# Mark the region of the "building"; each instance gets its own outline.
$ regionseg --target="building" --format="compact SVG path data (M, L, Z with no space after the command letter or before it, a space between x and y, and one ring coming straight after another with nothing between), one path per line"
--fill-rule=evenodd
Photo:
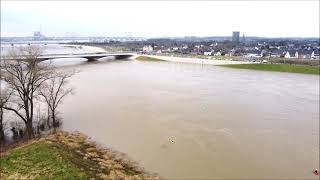
M288 50L285 55L284 57L287 58L298 58L299 56L298 52L293 50Z
M35 31L33 35L33 40L37 41L38 40L42 40L46 38L40 33L42 32L39 31Z
M233 44L238 45L240 41L240 32L238 31L234 31L232 35L232 40Z
M311 59L318 59L318 61L320 56L319 55L319 51L317 52L313 51L311 55Z
M214 56L222 56L222 54L219 50L218 52L214 53Z
M153 51L153 47L151 45L147 45L143 47L143 52L149 53Z
M242 43L245 44L246 39L245 38L245 34L243 33L242 39Z
M204 55L209 56L211 56L213 52L211 51L206 51L205 53L204 51Z

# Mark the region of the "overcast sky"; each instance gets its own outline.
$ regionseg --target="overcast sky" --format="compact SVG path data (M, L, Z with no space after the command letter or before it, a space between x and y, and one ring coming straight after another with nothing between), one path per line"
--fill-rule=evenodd
M117 2L107 1L72 1L68 2L58 1L1 1L1 36L31 36L33 32L39 30L41 24L41 32L46 36L64 36L68 33L85 36L126 36L130 35L135 36L151 37L174 36L230 36L232 31L239 30L247 36L282 37L319 37L319 1L284 1L280 2L274 1L225 1L176 1L172 2L166 1L153 2L141 1L129 2L121 1Z

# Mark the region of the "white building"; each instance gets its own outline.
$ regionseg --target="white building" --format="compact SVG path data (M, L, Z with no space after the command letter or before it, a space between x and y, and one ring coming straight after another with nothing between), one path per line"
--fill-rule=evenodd
M311 55L311 59L319 59L319 54L315 54L314 50Z
M217 52L213 55L216 56L221 56L221 52L219 52L221 51Z
M146 46L143 47L143 52L152 52L153 51L153 47L150 45Z
M287 58L298 58L299 56L298 52L296 51L295 53L291 52L291 53L288 51L287 51L284 57Z
M204 52L204 55L209 56L211 56L213 52Z

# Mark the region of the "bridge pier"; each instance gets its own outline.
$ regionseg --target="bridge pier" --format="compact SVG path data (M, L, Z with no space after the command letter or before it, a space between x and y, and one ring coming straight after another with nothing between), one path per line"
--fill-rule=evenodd
M86 58L88 61L89 62L97 61L97 58L95 57L86 57Z
M126 59L127 59L133 55L115 55L115 59L121 60Z

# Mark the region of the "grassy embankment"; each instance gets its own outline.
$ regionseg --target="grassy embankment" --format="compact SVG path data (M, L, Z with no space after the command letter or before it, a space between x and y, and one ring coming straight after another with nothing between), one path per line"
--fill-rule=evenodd
M271 63L284 64L306 65L315 66L320 66L320 61L318 60L303 59L295 58L287 58L273 57L269 58L267 57L249 58L241 56L210 56L202 55L186 54L168 53L166 54L160 54L163 56L171 56L176 57L193 58L206 59L217 60L223 60L242 61L250 61L254 60L259 62L260 61L266 60Z
M259 70L268 71L287 72L294 73L313 74L320 74L320 67L318 66L311 66L299 65L281 64L231 64L227 65L221 65L221 66L234 68L245 69Z
M190 58L204 59L217 60L231 60L236 61L241 60L243 59L239 56L210 56L204 55L188 54L181 54L173 53L170 53L166 54L160 54L163 56L171 56L175 57Z
M268 71L287 72L294 73L313 74L320 74L320 67L316 65L315 66L305 65L285 64L230 64L226 65L219 65L221 66L235 68L246 69L261 70ZM164 60L156 58L145 56L140 56L136 58L137 60L148 61L164 61ZM310 61L313 62L315 61Z
M166 60L151 57L145 56L140 56L136 58L136 60L145 61L164 61Z
M88 138L82 134L78 133L69 134L65 132L59 132L59 133L37 140L31 142L3 153L0 160L0 177L4 179L88 179L92 178L99 179L158 179L157 176L146 173L133 162L125 158L124 156L109 149L105 149L100 148L93 142L88 141Z

